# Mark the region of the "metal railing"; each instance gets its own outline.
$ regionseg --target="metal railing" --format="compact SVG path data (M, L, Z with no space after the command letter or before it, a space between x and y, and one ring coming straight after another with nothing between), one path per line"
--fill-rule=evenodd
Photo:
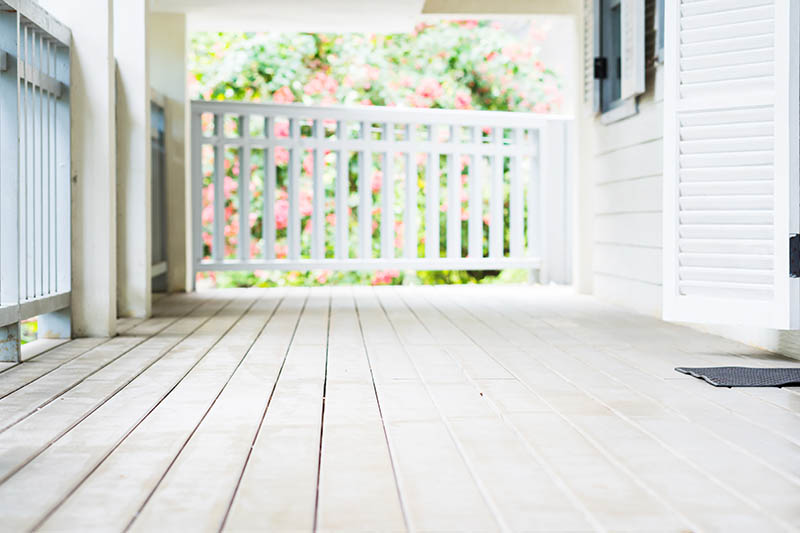
M71 285L70 274L70 107L69 88L70 80L69 29L59 23L33 2L0 1L0 361L18 361L20 356L20 321L42 315L39 324L39 336L68 336L70 332L69 311Z
M383 269L437 270L444 269L492 270L510 267L544 268L547 191L565 190L569 117L524 113L372 107L338 107L194 101L191 110L192 219L193 263L195 271L274 269L287 270L333 269L344 270ZM566 221L549 228L552 233L566 227Z

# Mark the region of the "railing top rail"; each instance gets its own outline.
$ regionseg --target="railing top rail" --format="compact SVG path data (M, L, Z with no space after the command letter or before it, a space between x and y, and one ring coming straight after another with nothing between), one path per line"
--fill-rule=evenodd
M38 27L43 32L66 47L70 47L71 43L71 32L69 28L60 22L35 2L31 0L0 0L0 11L9 9L19 13L23 21Z
M386 122L404 124L466 125L528 128L541 127L550 122L562 122L574 119L571 115L492 111L406 108L378 106L324 106L297 104L286 104L228 101L216 101L194 100L192 104L192 112L197 113L210 112L214 113L257 114L290 118Z

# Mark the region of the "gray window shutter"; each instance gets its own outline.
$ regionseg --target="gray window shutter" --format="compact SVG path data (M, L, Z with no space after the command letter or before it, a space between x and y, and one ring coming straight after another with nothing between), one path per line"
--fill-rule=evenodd
M594 112L599 112L600 108L600 85L594 78L594 59L597 55L599 48L599 33L597 25L598 19L597 7L593 0L583 0L583 33L584 75L584 104Z
M645 92L645 0L621 0L621 99L626 99Z

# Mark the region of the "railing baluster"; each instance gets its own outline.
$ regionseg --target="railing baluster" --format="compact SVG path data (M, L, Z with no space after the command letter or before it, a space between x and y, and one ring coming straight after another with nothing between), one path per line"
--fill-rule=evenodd
M404 247L403 251L405 259L413 259L417 257L418 236L417 231L417 167L414 153L410 152L405 155L405 193L404 226L405 231L404 238ZM405 128L405 139L410 143L412 140L412 126L408 123Z
M504 158L501 154L501 149L503 145L503 127L493 127L493 148L490 199L489 257L494 258L498 258L503 256L503 234L504 230L503 217L503 207L504 193L503 180Z
M530 130L530 142L536 146L535 153L531 156L530 171L527 200L528 206L528 256L541 257L542 247L541 236L541 227L542 213L540 201L541 195L541 178L540 180L542 159L541 155L542 151L541 137L540 138L540 129Z
M238 179L239 207L238 250L238 255L241 260L246 261L250 259L250 235L251 231L249 219L250 203L250 169L251 149L248 143L246 142L249 137L249 115L241 115L239 119L239 131L241 139L244 141L240 149L239 174Z
M460 141L460 128L456 127L451 127L451 143L455 144L453 152L448 155L447 186L448 201L447 202L447 258L456 258L461 257L461 226L460 215L461 207L460 154L456 146Z
M33 126L32 130L33 136L33 159L32 163L33 173L33 189L34 193L32 197L33 231L33 270L34 274L33 283L33 296L38 297L42 295L43 265L42 254L43 250L42 233L43 211L42 176L42 124L41 109L42 89L32 85L33 105L32 114ZM37 50L41 37L35 30L32 34L32 52L31 62L34 68L39 68L40 55Z
M191 147L191 170L192 190L191 194L192 210L193 241L193 256L194 264L197 265L203 258L203 249L204 247L202 237L203 230L202 225L202 198L203 180L202 157L202 146L201 142L202 134L202 120L201 113L194 111L191 115L191 132L193 140ZM192 285L195 281L193 278Z
M340 260L345 259L349 256L347 204L349 191L349 169L348 152L342 149L337 152L337 169L335 182L336 186L335 191L335 258ZM347 135L345 122L341 120L337 122L337 139L341 140L345 139Z
M18 73L20 86L18 107L19 111L19 122L18 126L19 134L19 180L20 184L18 213L19 217L19 284L20 288L19 297L21 301L26 300L28 296L28 288L27 273L28 259L27 208L28 184L27 173L28 127L27 82L22 73ZM23 59L23 64L19 66L23 68L27 58L28 27L24 26L21 31L23 39L20 44L19 55Z
M482 200L482 192L481 177L479 165L482 161L482 156L478 155L471 155L470 158L468 171L469 189L469 201L468 206L469 210L468 233L468 256L471 258L477 258L482 257L483 253ZM482 140L481 130L477 127L473 127L470 134L471 142L476 143Z
M394 141L394 123L384 123L382 134L383 144L388 148L383 152L382 169L381 198L381 258L394 258L394 217L393 208L394 204L393 169L392 160L394 153L388 150Z
M214 148L213 203L214 207L212 245L212 255L215 261L221 262L224 258L224 205L225 201L224 184L224 146L223 115L220 113L214 113L214 127L215 143Z
M276 229L274 208L275 208L276 169L275 156L275 148L271 146L267 146L263 151L264 165L263 174L264 178L263 195L262 234L264 245L263 254L266 260L271 260L275 259L275 243ZM274 120L272 116L264 116L265 138L270 139L274 137Z
M425 254L426 258L440 258L439 241L439 162L440 156L438 150L432 149L428 156L426 172L425 191L425 212L426 216L425 233ZM438 143L438 138L436 134L437 129L436 125L431 124L429 127L429 141L432 143Z
M361 123L361 131L362 139L366 141L364 147L359 155L359 176L358 180L359 206L358 218L359 236L359 258L364 259L368 259L372 257L371 248L372 233L371 192L372 164L372 153L366 143L371 140L371 123L367 121Z
M510 159L510 255L513 257L522 257L524 245L524 207L523 186L519 174L519 170L521 158L516 152ZM524 132L518 129L512 129L511 136L511 146L517 151L521 143L523 142Z
M53 145L51 141L52 135L52 115L51 111L52 99L52 93L46 92L46 102L47 146L46 150L47 200L47 237L45 245L47 252L47 294L54 293L54 276L55 272L54 263L54 258L53 225L55 210L55 204L54 185L52 163L53 158L52 155ZM51 78L55 79L55 73L52 67L52 51L49 39L46 45L46 72Z
M312 185L313 189L312 206L312 231L311 258L318 259L324 258L325 252L325 195L323 171L323 162L324 152L320 147L325 138L324 124L322 120L316 119L313 125L313 129L314 137L317 142L313 152L313 168Z
M54 165L55 179L57 184L56 191L57 208L56 213L56 246L58 250L56 257L57 283L55 288L59 292L65 292L71 290L71 181L70 168L71 152L70 119L71 115L69 98L65 97L58 100L53 96L54 110L54 130L55 160ZM54 62L57 79L62 83L69 82L70 74L70 57L69 50L65 48L59 48L55 53Z
M291 142L289 165L289 178L288 191L289 211L287 231L288 245L288 252L287 257L291 260L298 260L300 255L300 241L301 233L299 209L300 177L300 153L302 149L300 147L300 129L299 120L290 117L289 122L289 131Z

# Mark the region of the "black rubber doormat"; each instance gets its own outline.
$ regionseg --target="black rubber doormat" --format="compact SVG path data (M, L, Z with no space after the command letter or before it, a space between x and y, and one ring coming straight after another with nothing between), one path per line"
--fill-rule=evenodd
M677 367L676 371L702 379L712 385L719 387L767 387L800 386L800 368L762 368L740 367L707 367L699 368Z

